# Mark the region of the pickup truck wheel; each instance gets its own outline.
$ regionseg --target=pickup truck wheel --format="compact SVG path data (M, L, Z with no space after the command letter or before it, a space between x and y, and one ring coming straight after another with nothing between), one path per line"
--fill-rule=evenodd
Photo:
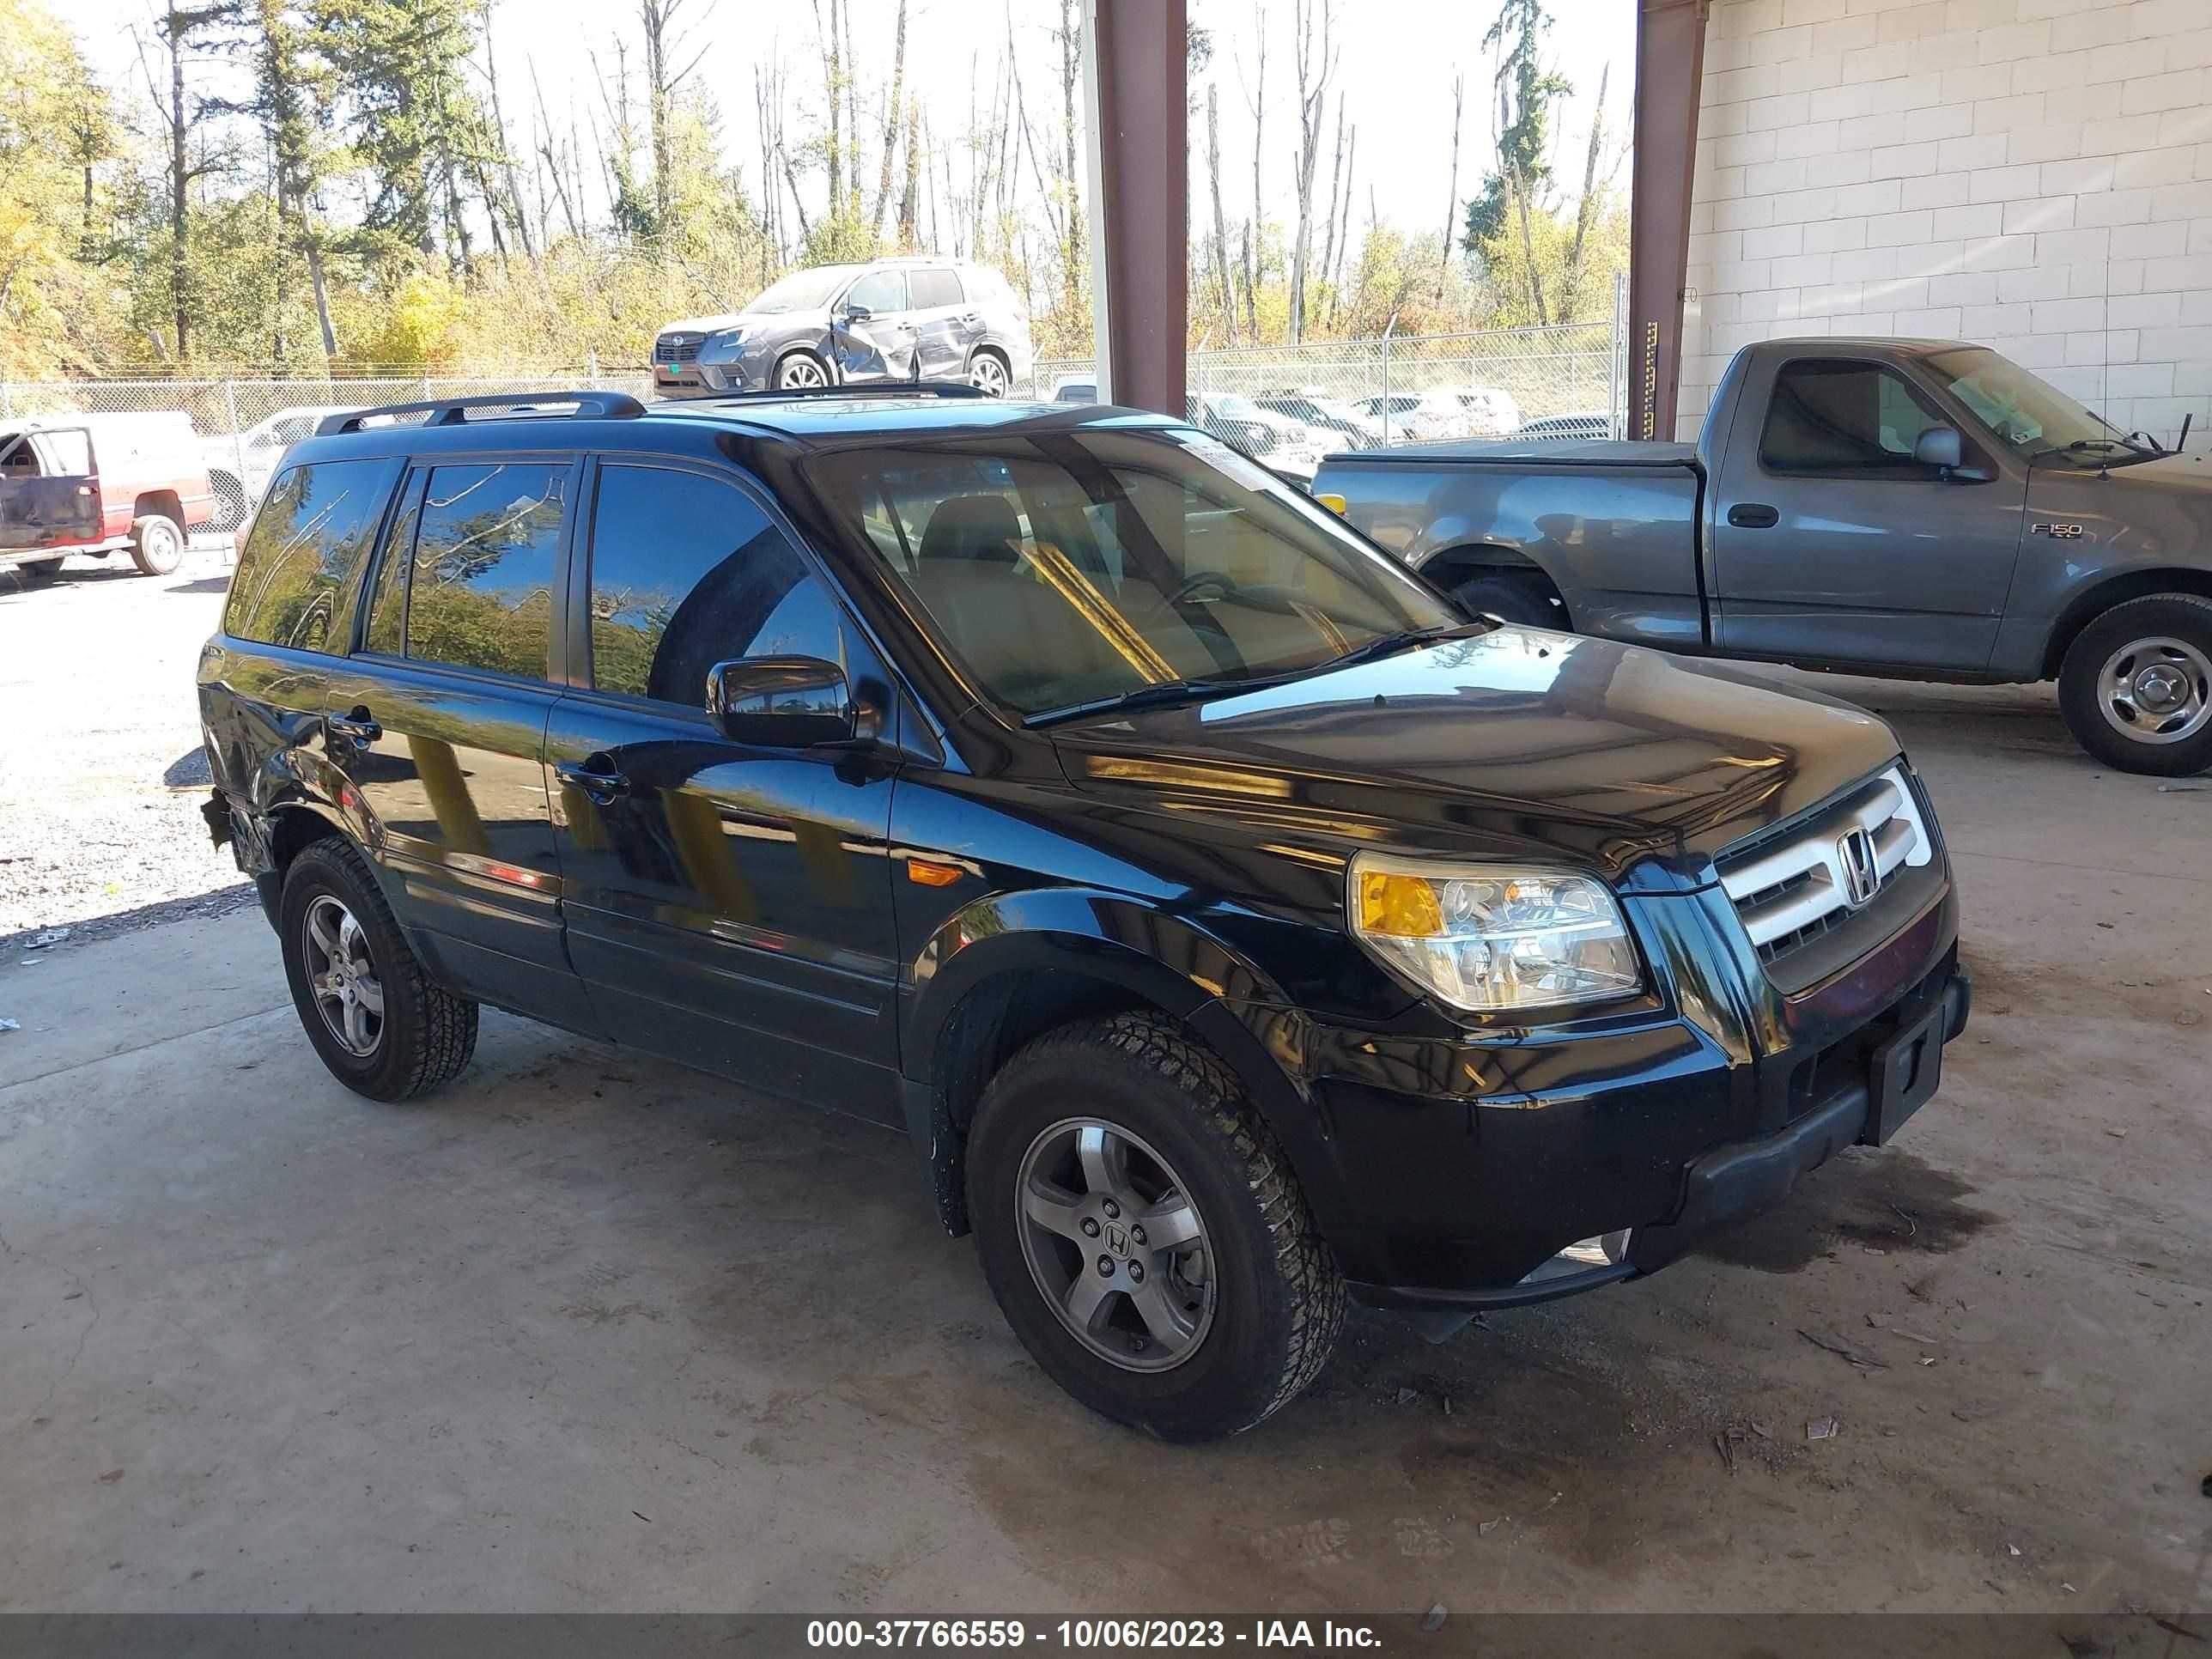
M1476 576L1451 591L1452 601L1470 618L1480 614L1494 615L1510 623L1561 629L1568 624L1565 610L1547 580L1540 574L1492 571Z
M173 573L181 562L186 543L182 529L172 520L161 514L149 514L134 520L130 534L132 559L143 574L162 575Z
M2191 776L2212 766L2212 601L2188 594L2160 594L2124 602L2092 621L2068 649L2058 681L2062 712L2077 741L2092 755L2119 770L2150 775Z
M358 852L342 837L330 836L300 851L286 872L277 920L286 976L304 1030L330 1072L346 1086L372 1099L393 1103L428 1093L457 1076L471 1058L478 1030L478 1005L435 987L405 941L372 873Z
M1285 1158L1226 1064L1167 1018L1126 1012L1068 1026L1031 1042L994 1077L978 1108L966 1156L969 1208L986 1278L1011 1327L1043 1370L1079 1401L1106 1416L1176 1442L1208 1439L1251 1428L1301 1391L1324 1367L1341 1326L1346 1290Z

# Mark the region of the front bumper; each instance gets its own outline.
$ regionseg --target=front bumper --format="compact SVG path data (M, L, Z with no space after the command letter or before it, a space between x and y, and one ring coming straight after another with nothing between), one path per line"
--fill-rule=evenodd
M1358 1297L1373 1305L1460 1311L1548 1299L1658 1269L1721 1225L1775 1203L1806 1173L1849 1144L1882 1145L1937 1087L1942 1047L1965 1028L1972 990L1957 962L1955 896L1947 884L1935 902L1848 973L1797 998L1742 997L1757 964L1729 962L1727 900L1713 892L1638 906L1648 953L1668 963L1665 981L1684 988L1664 1006L1574 1027L1512 1032L1392 1035L1314 1027L1304 1035L1312 1131L1284 1135L1317 1218ZM1584 1268L1557 1260L1568 1247L1629 1230L1626 1254Z

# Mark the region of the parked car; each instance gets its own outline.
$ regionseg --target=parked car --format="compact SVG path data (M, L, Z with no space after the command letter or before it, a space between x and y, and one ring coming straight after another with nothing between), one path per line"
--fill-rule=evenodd
M1329 462L1315 488L1341 501L1352 522L1474 609L1668 649L1856 673L1984 683L2057 681L2060 707L2077 741L2100 761L2124 771L2181 776L2212 766L2212 478L2204 464L2114 425L1996 351L1963 343L1810 338L1748 345L1726 370L1698 443L1555 442L1399 450Z
M1326 447L1303 422L1267 409L1248 396L1232 393L1204 399L1199 403L1198 422L1275 469L1311 478Z
M1054 400L1060 403L1095 404L1097 400L1097 386L1094 380L1063 380L1055 388Z
M343 405L289 406L277 410L235 435L204 438L201 445L216 504L211 523L218 530L235 530L244 526L288 446L311 433L324 418L343 411Z
M990 395L1003 396L1031 370L1032 349L1029 318L1001 274L988 266L930 258L900 258L860 265L823 265L794 271L777 281L738 313L672 322L659 331L653 346L654 391L663 398L705 397L771 386L787 389L921 380L965 380Z
M15 568L24 580L51 580L71 554L100 557L126 550L143 574L164 574L176 569L188 544L188 531L210 522L215 504L190 416L180 411L46 416L0 422L0 568Z
M1456 398L1448 392L1401 392L1360 400L1354 407L1374 419L1384 432L1386 442L1393 444L1451 440L1467 435L1468 413Z
M1171 418L1109 406L997 405L889 389L647 409L617 393L573 393L573 413L514 418L470 399L410 426L336 416L289 453L257 519L198 676L216 836L260 889L307 1042L340 1083L380 1101L422 1095L468 1063L483 1002L908 1132L947 1230L974 1232L993 1294L1044 1371L1088 1406L1175 1440L1235 1431L1263 1419L1322 1370L1351 1295L1451 1320L1649 1273L1846 1146L1885 1143L1934 1091L1968 1007L1952 879L1934 813L1888 726L1862 712L1610 641L1462 618L1404 567L1218 440Z
M1261 392L1255 400L1264 410L1306 424L1327 447L1357 449L1379 447L1382 441L1382 425L1352 405L1310 389Z
M1465 413L1466 434L1484 438L1504 436L1516 431L1522 423L1519 406L1509 393L1496 388L1474 388L1453 392Z
M1604 440L1613 436L1611 416L1604 411L1587 411L1546 417L1523 423L1513 435L1521 439L1533 441L1582 440Z

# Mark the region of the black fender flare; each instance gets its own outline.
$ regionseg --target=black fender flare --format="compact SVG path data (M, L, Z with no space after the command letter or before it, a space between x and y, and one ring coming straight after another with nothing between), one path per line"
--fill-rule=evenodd
M1306 1018L1271 976L1192 916L1124 893L1080 886L985 895L945 919L914 959L902 1036L906 1121L911 1136L930 1164L941 1220L955 1234L967 1231L963 1183L966 1108L986 1079L959 1073L990 1053L1006 994L1032 972L1072 974L1115 988L1185 1024L1229 1064L1285 1150L1323 1227L1346 1212L1328 1130L1305 1068L1313 1049Z

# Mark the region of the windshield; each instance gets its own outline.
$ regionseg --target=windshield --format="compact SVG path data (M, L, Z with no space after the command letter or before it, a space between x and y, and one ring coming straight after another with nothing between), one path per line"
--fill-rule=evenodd
M2087 458L2104 462L2115 452L2124 456L2128 448L2118 428L2033 374L1986 348L1963 348L1931 354L1924 360L1939 383L1971 410L2002 442L2029 459L2069 453L2070 447L2081 445Z
M905 584L972 675L994 698L1028 715L1068 709L1153 687L1201 681L1206 688L1299 672L1408 629L1451 627L1458 620L1426 586L1260 466L1201 431L1086 428L878 447L825 453L807 465L819 497Z
M835 292L852 273L852 266L825 266L798 270L781 278L742 309L747 313L779 313L825 307Z

